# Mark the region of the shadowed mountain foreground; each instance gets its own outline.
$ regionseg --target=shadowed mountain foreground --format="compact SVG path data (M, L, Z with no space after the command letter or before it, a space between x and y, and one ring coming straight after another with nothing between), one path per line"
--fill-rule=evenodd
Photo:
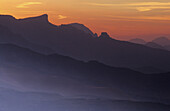
M101 111L105 110L110 111L114 110L129 111L143 110L148 111L168 111L170 107L170 97L169 93L170 75L169 73L161 74L154 74L148 75L124 68L116 68L112 67L99 63L95 61L85 62L75 60L69 57L63 56L57 54L49 55L43 55L24 48L9 44L0 44L0 59L1 63L0 68L0 92L2 111L13 111L14 109L18 111L30 111L34 110L39 111L54 111L58 110L63 111L67 110L72 111L85 111L89 110L94 111ZM9 104L11 105L9 108Z

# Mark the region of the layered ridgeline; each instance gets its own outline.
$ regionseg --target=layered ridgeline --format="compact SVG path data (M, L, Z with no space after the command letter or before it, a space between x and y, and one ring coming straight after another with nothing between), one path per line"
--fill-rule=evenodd
M62 56L57 54L49 55L44 55L30 50L25 48L19 47L15 45L9 44L0 44L0 102L0 110L5 111L34 111L32 110L41 111L57 111L55 110L64 111L85 111L89 110L92 111L105 111L103 110L111 111L115 110L116 111L168 111L170 108L170 91L169 87L170 83L170 73L158 74L145 74L124 68L117 68L108 66L95 61L85 62L79 61L66 56Z
M29 18L23 19L15 19L14 17L6 15L0 15L0 25L6 27L13 33L14 33L20 36L12 36L17 40L21 37L30 43L35 44L39 46L47 48L53 50L57 53L75 58L83 61L96 60L100 62L111 66L118 67L124 67L134 69L136 70L150 73L155 72L165 72L170 71L170 52L168 51L149 47L124 41L116 40L112 38L106 33L102 33L99 37L82 24L74 24L62 25L58 26L51 24L48 20L48 15L44 15L36 17ZM26 47L31 49L37 51L36 47L29 44L29 46L22 45L22 47ZM46 50L45 54L49 54ZM19 44L21 47L20 43L15 43L18 45ZM40 52L44 53L42 49Z
M170 39L169 39L166 37L158 37L158 38L151 40L153 41L146 42L146 41L142 39L137 39L139 38L129 40L129 42L135 43L138 44L146 45L146 46L154 48L161 49L165 50L170 51Z

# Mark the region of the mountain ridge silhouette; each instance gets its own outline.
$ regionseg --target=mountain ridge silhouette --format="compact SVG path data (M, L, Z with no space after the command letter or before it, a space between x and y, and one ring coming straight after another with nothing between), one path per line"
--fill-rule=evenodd
M105 64L116 67L124 67L133 69L137 69L141 67L153 67L166 71L170 71L169 66L170 68L170 52L165 50L157 49L150 48L145 46L132 43L126 41L122 41L111 38L107 33L102 32L101 34L102 36L97 37L93 37L92 35L70 25L62 25L58 26L51 24L48 20L47 22L48 16L46 15L36 17L32 17L28 19L18 20L8 18L12 21L12 23L5 19L6 20L0 18L0 24L5 26L9 28L14 32L20 35L28 41L33 43L39 45L50 48L56 52L62 55L73 57L73 58L85 61L94 60L98 61ZM37 22L40 20L38 19L42 19L41 22ZM108 35L105 38L104 35ZM45 23L44 21L45 18Z

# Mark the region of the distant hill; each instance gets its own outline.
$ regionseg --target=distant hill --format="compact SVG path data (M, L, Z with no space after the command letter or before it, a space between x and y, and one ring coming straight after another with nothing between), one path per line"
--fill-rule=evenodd
M153 42L149 42L145 44L146 46L159 49L163 49L164 51L164 47Z
M168 50L169 52L170 50L170 39L169 39L165 37L161 37L154 39L153 42L158 44L164 47L164 49Z
M170 51L170 47L169 49L170 44L170 40L166 37L159 37L149 42L144 41L143 39L139 39L139 38L129 40L129 42L133 43L140 44L153 48L161 49Z
M170 45L170 40L168 38L164 37L160 37L155 39L151 42L153 42L156 43L162 46Z
M95 60L108 65L116 67L124 67L133 69L137 69L143 67L154 67L155 69L159 69L165 71L170 71L169 66L170 68L170 52L168 51L158 49L154 48L150 48L146 46L141 45L123 41L116 40L110 37L107 33L101 33L100 37L95 36L97 37L92 36L91 31L85 31L84 28L87 29L83 26L81 25L77 25L81 27L79 27L71 25L62 25L58 26L51 24L48 20L48 16L47 14L36 17L34 17L22 19L15 19L14 17L7 15L1 15L0 18L0 24L4 26L9 28L11 31L16 33L20 35L25 39L30 42L34 44L46 47L48 47L56 52L62 55L68 56L81 60L86 61ZM91 33L86 33L89 32Z
M138 44L146 44L147 42L145 40L137 38L129 40L129 42L135 43Z

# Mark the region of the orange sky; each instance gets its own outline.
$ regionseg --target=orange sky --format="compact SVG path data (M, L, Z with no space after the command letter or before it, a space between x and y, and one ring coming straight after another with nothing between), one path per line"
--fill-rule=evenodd
M103 31L107 31L112 37L119 39L127 40L133 38L143 38L146 40L150 40L157 37L162 36L166 36L170 37L170 0L30 0L0 0L0 14L9 14L14 16L17 18L23 18L31 16L37 16L46 13L49 15L49 20L53 23L58 25L61 24L73 23L74 22L82 23L89 27L94 32L99 33Z

